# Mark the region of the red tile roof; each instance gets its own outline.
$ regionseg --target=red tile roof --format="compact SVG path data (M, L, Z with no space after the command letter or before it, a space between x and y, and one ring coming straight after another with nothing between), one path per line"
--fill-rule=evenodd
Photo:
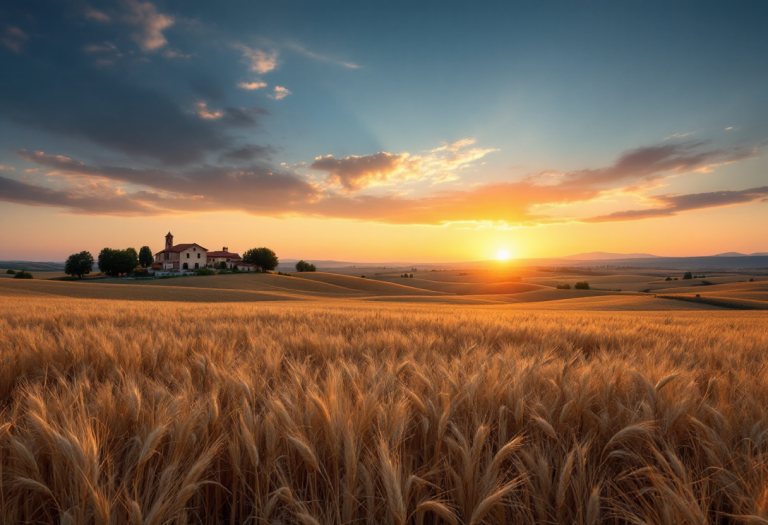
M240 255L236 253L233 253L225 251L214 251L207 253L207 257L212 258L210 257L221 258L241 259Z
M207 251L207 249L203 247L196 243L192 243L190 244L179 244L171 247L171 248L160 251L155 254L156 255L160 253L171 252L181 252L194 246L200 247L202 250Z

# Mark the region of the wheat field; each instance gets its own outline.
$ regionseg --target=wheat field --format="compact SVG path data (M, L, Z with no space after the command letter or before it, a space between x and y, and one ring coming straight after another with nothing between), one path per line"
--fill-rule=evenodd
M610 312L528 311L500 306L481 307L349 302L203 304L63 299L7 296L0 305L0 519L4 523L113 524L438 524L641 524L768 523L768 316L763 312Z

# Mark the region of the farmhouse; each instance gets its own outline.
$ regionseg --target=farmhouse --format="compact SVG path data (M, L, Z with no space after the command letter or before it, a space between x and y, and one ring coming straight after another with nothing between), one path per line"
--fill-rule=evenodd
M209 251L204 247L196 243L173 245L173 235L169 232L165 237L165 248L154 254L154 263L152 267L159 270L194 270L209 267L219 268L223 261L228 269L237 269L245 271L254 271L259 268L253 264L243 263L239 254L229 252L227 246L221 251Z
M227 269L236 269L246 271L253 271L257 268L255 265L243 262L241 257L238 253L229 252L228 247L223 247L221 251L211 251L207 253L208 263L209 267L216 268L221 268L222 263Z
M173 235L169 232L165 238L165 248L155 254L155 265L159 264L161 269L166 270L184 270L204 268L207 264L207 249L196 243L173 245Z

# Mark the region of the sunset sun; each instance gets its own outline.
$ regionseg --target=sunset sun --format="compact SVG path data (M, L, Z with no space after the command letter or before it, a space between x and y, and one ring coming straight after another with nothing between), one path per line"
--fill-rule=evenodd
M500 261L505 261L510 259L511 255L508 249L499 249L496 253L496 259Z

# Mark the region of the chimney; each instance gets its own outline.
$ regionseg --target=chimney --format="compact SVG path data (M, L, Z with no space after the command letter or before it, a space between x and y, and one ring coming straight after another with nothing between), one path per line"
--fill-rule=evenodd
M228 252L228 247L224 246L226 247L223 247L223 251L226 252Z
M169 232L165 237L166 241L165 242L165 249L167 250L173 247L173 235Z

